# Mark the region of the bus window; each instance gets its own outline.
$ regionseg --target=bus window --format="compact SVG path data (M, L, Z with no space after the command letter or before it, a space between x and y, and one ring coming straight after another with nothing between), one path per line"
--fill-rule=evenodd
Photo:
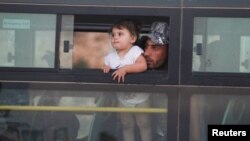
M118 16L108 16L103 20L99 20L103 17L97 15L93 16L79 15L62 15L62 24L60 52L60 68L77 69L100 69L103 65L104 61L104 57L110 52L114 51L114 50L111 44L110 35L110 29L113 24L122 18ZM141 23L141 27L140 38L145 36L149 36L151 30L151 26L155 21L165 23L169 26L169 18L167 17L164 18L162 17L146 18L142 16L124 16L123 19L131 19L137 21ZM157 68L161 68L166 69L167 68L168 48L161 49L156 47L155 46L155 50L164 50L164 56L164 60L158 61L162 64L157 66L156 64ZM146 42L140 42L141 40L137 44L143 49L145 49ZM169 30L169 27L165 28ZM155 67L152 68L155 69Z
M55 50L56 18L56 14L39 14L5 13L0 13L0 19L1 23L0 32L1 52L0 53L0 67L6 67L39 68L54 68L55 62Z
M196 94L191 97L191 102L190 123L190 141L206 141L207 139L207 129L208 125L246 125L250 124L249 117L250 119L250 105L248 101L250 100L250 96L248 95L239 95L239 93L237 93L233 95L226 94L228 95L219 94L213 95Z
M167 124L167 106L168 102L167 95L163 93L154 93L154 94L143 92L123 92L95 90L84 90L76 87L67 89L43 87L42 88L37 85L30 84L22 87L13 89L15 96L9 96L13 95L7 86L1 87L0 96L3 97L0 101L1 106L0 108L1 112L0 121L1 129L0 136L0 140L21 140L44 141L65 140L69 141L84 140L93 141L107 139L111 141L114 140L122 140L124 127L121 121L121 114L148 117L149 121L146 123L149 127L140 126L136 123L132 134L128 135L138 141L142 138L139 132L145 128L149 128L150 129L148 133L153 139L159 141L166 140ZM120 107L117 95L121 94L126 97L132 94L137 94L151 96L151 98L147 97L148 105L145 106L138 104L133 107ZM19 95L25 96L25 103L18 101L16 97Z
M192 70L195 72L219 72L242 73L250 73L250 62L249 58L250 52L250 27L249 29L250 22L250 18L221 18L215 17L217 18L209 17L208 18L202 17L195 17L194 20L193 50L193 61Z

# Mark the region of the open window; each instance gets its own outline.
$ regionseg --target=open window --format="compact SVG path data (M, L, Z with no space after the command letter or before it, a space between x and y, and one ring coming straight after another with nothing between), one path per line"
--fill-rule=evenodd
M86 74L83 73L88 73L87 76L92 77L89 74L100 76L104 78L101 69L104 63L104 57L110 52L114 51L110 41L110 31L112 24L120 20L125 19L131 19L136 21L141 24L141 29L140 36L148 36L150 32L151 26L153 22L164 22L170 25L170 17L137 16L128 16L108 15L104 16L100 15L62 15L61 35L60 42L60 70L68 70L72 72L81 72L80 76L81 75L85 75L85 82L86 80ZM132 74L131 80L136 83L145 83L145 75L150 76L155 78L148 80L152 83L156 83L156 81L159 81L159 78L166 79L168 73L167 66L166 68L151 71L147 71L144 73ZM167 55L164 59L163 65L168 66L168 53L169 45L165 51ZM105 75L107 79L107 76L111 81L111 76ZM128 76L128 81L129 79L130 73ZM106 82L105 80L102 82ZM146 44L146 42L143 43Z
M169 17L132 16L108 16L102 17L104 16L74 15L69 16L62 16L62 27L63 31L61 35L61 43L64 45L61 45L61 51L63 51L62 55L60 56L61 68L74 69L98 69L102 67L103 59L106 54L113 51L112 46L110 42L110 29L113 23L119 20L124 19L131 19L140 22L142 26L140 36L147 35L149 34L151 25L153 22L158 21L165 22L169 24ZM67 28L66 36L64 28ZM73 23L69 23L70 20Z

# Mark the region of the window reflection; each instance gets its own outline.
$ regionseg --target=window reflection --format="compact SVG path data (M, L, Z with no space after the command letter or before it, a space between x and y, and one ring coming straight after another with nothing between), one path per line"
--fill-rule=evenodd
M250 73L249 60L249 43L250 29L249 31L250 19L248 18L211 18L213 17L206 18L200 17L196 17L194 20L193 57L193 71L206 72L235 72L233 73L241 72L245 72Z
M232 125L230 124L235 124L237 125L242 124L246 125L250 124L249 117L250 119L250 103L249 105L250 96L246 95L222 95L219 94L215 95L193 95L191 98L191 105L190 126L190 141L207 141L207 125L211 125L216 124L220 125L227 124Z
M1 49L0 56L0 67L16 67L37 68L54 68L55 52L55 42L56 20L56 15L50 14L36 14L4 13L0 13L0 19L1 23L0 34Z

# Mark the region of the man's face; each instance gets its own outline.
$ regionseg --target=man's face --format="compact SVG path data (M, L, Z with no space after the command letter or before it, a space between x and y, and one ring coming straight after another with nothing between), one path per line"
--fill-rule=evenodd
M156 69L162 66L165 62L167 55L167 47L163 45L154 45L154 43L149 39L146 43L145 51L144 53L147 63L148 68L152 69Z

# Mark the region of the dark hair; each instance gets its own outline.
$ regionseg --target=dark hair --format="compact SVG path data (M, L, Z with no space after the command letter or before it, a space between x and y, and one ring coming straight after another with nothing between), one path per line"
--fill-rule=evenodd
M146 44L146 42L151 38L145 35L143 36L138 40L137 45L143 49L144 50L145 50Z
M137 40L139 38L140 28L140 23L133 20L127 19L123 20L121 20L117 22L112 25L111 30L111 32L113 28L117 28L120 29L124 28L128 30L129 31L131 35L136 36Z

